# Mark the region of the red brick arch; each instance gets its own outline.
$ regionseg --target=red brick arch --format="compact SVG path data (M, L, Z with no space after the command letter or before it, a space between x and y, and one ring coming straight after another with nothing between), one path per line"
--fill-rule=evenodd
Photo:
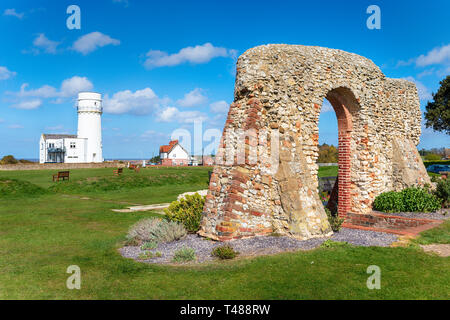
M345 218L347 212L350 212L352 207L351 190L351 162L352 148L351 144L353 125L353 120L360 108L358 101L350 89L343 87L331 90L325 97L330 102L335 112L338 124L338 180L335 185L331 194L328 207L333 211L336 209L335 205L337 204L337 212L339 216Z

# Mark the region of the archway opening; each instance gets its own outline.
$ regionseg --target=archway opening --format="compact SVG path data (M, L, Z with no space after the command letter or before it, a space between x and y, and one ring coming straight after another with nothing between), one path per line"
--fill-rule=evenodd
M359 107L358 101L350 90L346 88L341 87L328 92L325 98L330 104L323 103L321 115L331 106L336 117L337 123L337 178L331 180L331 177L323 178L319 178L319 183L322 201L324 199L324 204L330 210L333 215L338 215L344 219L347 213L352 211L352 183L351 170L352 148L351 143L354 119L356 118ZM320 123L321 127L325 126L330 146L336 143L336 139L330 138L330 128L333 132L333 125L328 118L328 123ZM329 152L333 152L333 147L329 146ZM322 144L320 148L324 149ZM332 169L327 171L333 172Z

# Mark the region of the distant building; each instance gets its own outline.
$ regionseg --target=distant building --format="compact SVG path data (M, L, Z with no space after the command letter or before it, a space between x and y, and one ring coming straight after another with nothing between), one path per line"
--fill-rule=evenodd
M77 135L57 134L42 134L39 143L39 155L40 163L78 163L103 162L102 149L101 117L102 113L102 105L101 94L90 92L80 92L78 95L78 102L77 106L78 116L78 130Z
M161 161L161 165L174 166L187 166L190 161L190 157L188 152L179 144L178 140L169 141L169 145L160 146L159 154Z
M445 148L444 151L444 158L448 160L450 160L450 148Z

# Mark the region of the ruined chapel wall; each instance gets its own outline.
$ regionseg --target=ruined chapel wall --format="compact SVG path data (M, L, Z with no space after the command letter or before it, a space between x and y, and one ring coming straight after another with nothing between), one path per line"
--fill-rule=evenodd
M350 183L345 195L351 198L351 211L361 213L369 213L374 196L387 189L391 189L397 184L394 171L401 172L401 167L394 170L393 151L390 135L399 136L401 141L417 141L420 134L420 122L417 118L417 93L414 85L407 81L386 79L382 72L369 59L350 53L326 48L284 45L269 45L253 48L244 53L238 60L234 102L230 107L217 157L239 151L243 151L217 165L214 169L204 210L204 217L200 234L221 240L226 240L275 232L307 238L329 234L330 230L323 207L317 193L318 121L323 101L327 94L334 93L350 114L351 124L347 138L349 147ZM259 139L263 133L278 134L279 141L275 144L272 140ZM239 131L247 131L248 137L243 141L239 137ZM271 156L278 150L277 164L271 163ZM404 108L406 103L412 110ZM237 158L244 153L244 159Z

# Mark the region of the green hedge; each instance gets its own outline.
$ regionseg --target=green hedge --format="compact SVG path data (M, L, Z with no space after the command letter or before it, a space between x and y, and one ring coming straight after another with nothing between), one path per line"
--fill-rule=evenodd
M441 201L435 196L429 193L427 189L410 187L412 188L407 188L399 192L392 191L383 193L376 197L373 204L373 208L378 211L387 212L432 212L438 210L441 206Z
M442 160L426 161L427 160L423 161L424 164L426 168L431 165L435 164L439 164L444 165L450 164L450 160Z

